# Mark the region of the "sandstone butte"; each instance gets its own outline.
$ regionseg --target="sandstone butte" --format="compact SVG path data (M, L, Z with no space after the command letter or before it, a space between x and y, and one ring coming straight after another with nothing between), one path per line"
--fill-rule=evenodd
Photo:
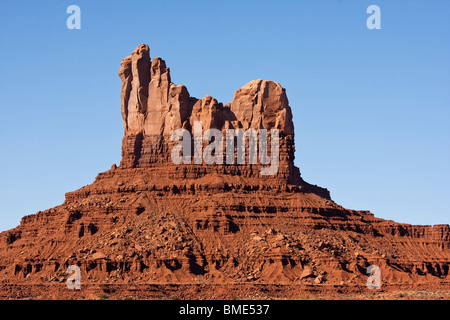
M291 110L285 90L277 82L262 80L252 81L236 91L232 102L224 105L208 95L201 99L191 97L186 87L172 83L169 69L161 58L151 60L148 45L141 45L122 61L119 74L122 81L121 102L124 129L121 163L98 175L93 183L66 194L64 204L23 217L18 227L0 233L0 298L23 298L31 296L60 298L74 293L66 287L67 267L74 264L81 268L82 295L104 292L123 296L132 293L140 297L163 297L170 294L190 298L229 298L243 292L295 298L302 292L368 292L366 271L369 265L377 265L381 268L382 288L416 288L421 286L435 290L449 290L450 230L448 225L412 225L376 218L371 212L350 210L334 203L327 189L306 183L294 163L294 129ZM260 165L215 165L173 164L170 157L172 132L180 127L192 131L193 121L202 121L203 129L280 129L280 168L275 176L260 176Z

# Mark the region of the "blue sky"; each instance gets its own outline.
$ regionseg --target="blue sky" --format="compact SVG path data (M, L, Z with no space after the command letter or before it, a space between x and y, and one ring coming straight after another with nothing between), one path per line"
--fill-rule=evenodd
M137 45L145 43L150 46L152 57L161 56L171 69L172 82L186 85L191 95L200 98L208 94L225 103L231 101L234 91L253 79L268 79L276 81L286 88L294 119L296 139L296 163L306 181L329 189L333 200L347 208L369 210L379 217L412 224L450 224L448 205L450 172L450 58L450 2L445 0L424 1L410 0L247 1L25 1L0 1L1 120L0 133L0 231L15 227L23 216L61 204L65 193L92 183L97 173L108 170L113 163L119 164L123 131L120 109L120 80L117 74L121 60L132 52ZM81 8L81 30L70 30L66 28L67 6L75 4ZM370 30L366 28L367 6L375 4L381 8L381 30Z

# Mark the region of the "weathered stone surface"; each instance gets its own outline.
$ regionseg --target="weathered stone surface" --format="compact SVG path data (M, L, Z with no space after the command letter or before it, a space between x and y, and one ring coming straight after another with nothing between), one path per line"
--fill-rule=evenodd
M287 135L294 136L294 127L292 121L292 114L284 88L278 83L272 81L262 80L256 80L250 82L240 89L235 92L233 100L230 104L230 108L233 113L244 129L252 128L257 129L263 128L268 130L273 129L279 129Z
M150 77L150 64L149 49L147 45L140 45L133 51L132 55L124 59L121 64L119 75L122 81L122 89L121 93L122 107L122 113L124 121L125 132L129 132L136 133L141 131L144 125L145 115L147 112L148 97Z
M170 150L174 143L171 140L174 130L182 128L189 130L191 134L195 121L201 121L203 132L211 128L221 130L225 135L226 129L254 129L280 129L280 168L276 176L266 178L278 182L308 186L300 178L299 170L294 165L294 132L291 109L284 89L276 82L264 80L251 81L235 93L233 101L225 106L214 98L208 95L201 99L191 97L185 86L171 83L169 69L161 58L154 58L151 64L148 46L142 45L137 48L130 57L125 58L122 62L119 74L122 80L122 113L125 129L122 148L121 168L149 167L157 163L170 163ZM236 170L232 167L205 167L204 173L219 173L259 176L260 168L248 166L242 170ZM312 192L314 188L318 194L324 195L328 192L324 189L307 186Z

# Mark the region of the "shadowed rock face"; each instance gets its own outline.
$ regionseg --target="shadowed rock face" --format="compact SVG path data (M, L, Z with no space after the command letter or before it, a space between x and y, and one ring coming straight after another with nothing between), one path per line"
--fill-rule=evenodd
M122 61L119 75L122 81L121 105L124 127L121 164L99 174L92 184L66 194L66 201L57 207L23 217L19 227L0 233L0 283L61 283L62 289L68 265L76 264L81 268L83 285L101 282L116 283L238 283L345 284L366 286L366 268L373 263L380 266L384 285L429 284L438 288L447 285L450 259L450 230L448 225L417 226L379 219L367 211L348 210L332 201L327 190L304 182L294 164L294 130L291 111L285 91L277 82L262 80L252 81L236 91L233 100L225 106L209 95L201 99L191 98L185 86L171 83L169 69L161 58L150 59L148 45L141 45ZM174 165L170 159L171 137L175 129L183 128L191 132L195 121L201 121L204 129L280 129L280 169L275 176L262 177L259 173L260 165Z

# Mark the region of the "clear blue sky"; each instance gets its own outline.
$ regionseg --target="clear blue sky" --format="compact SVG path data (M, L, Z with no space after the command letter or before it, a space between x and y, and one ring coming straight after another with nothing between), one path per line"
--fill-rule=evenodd
M450 223L448 202L450 193L450 60L450 0L419 1L383 0L273 1L24 1L1 0L0 5L1 72L0 83L1 124L0 129L0 231L17 226L21 217L63 203L65 193L92 183L97 173L108 170L113 163L119 164L123 131L120 109L120 80L117 74L121 60L142 43L150 45L152 57L161 56L170 67L173 83L186 85L191 95L199 98L209 94L226 103L232 99L234 91L253 79L268 79L276 81L286 88L294 119L296 139L296 163L306 181L328 188L334 201L348 208L369 210L379 217L412 224L431 224ZM68 30L66 7L75 3L81 7L81 30ZM366 9L371 3L381 7L381 30L368 30Z

